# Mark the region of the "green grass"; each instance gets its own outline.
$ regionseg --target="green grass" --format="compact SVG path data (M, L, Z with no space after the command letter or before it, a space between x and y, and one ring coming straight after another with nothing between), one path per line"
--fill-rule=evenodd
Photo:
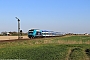
M69 36L71 37L60 38L63 40L71 40L75 41L73 40L78 41L80 41L87 40L85 41L90 40L90 36Z
M86 49L90 49L90 45L89 40L90 42L90 36L66 36L64 37L60 37L46 38L31 40L25 40L23 41L19 40L21 41L8 42L4 42L0 43L0 59L20 59L35 60L85 60L89 59L90 55L90 50L87 55L85 51Z
M31 46L26 47L28 46L24 47L26 46L12 47L4 48L0 49L0 58L3 59L21 59L34 60L61 60L59 59L64 60L65 60L65 59L67 52L67 47L65 46L60 46L62 45L59 46L55 45L57 46L53 45L54 46L50 45L44 45L46 46L43 45L42 46L38 46L30 47Z
M18 46L12 47L14 46L0 49L0 59L20 59L35 60L64 60L68 59L69 60L83 60L81 59L85 60L86 58L85 49L86 49L90 48L90 45L83 45L85 44L81 45L77 44L76 46L76 44L72 45L55 45L50 44L46 45L40 45L34 46L36 45L32 46ZM69 52L68 52L70 48L70 51L71 51L73 52ZM73 51L71 50L75 50Z

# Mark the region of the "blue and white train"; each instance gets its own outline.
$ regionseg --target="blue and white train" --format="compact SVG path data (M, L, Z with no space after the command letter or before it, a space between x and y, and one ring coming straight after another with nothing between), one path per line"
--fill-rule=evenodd
M28 37L30 38L43 37L53 37L58 36L62 36L65 35L59 32L57 32L45 30L33 29L32 29L28 31Z

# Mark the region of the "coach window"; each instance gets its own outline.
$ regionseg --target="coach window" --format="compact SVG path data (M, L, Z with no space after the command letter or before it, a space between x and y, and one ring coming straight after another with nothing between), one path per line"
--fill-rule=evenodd
M44 35L45 35L45 33L41 33Z

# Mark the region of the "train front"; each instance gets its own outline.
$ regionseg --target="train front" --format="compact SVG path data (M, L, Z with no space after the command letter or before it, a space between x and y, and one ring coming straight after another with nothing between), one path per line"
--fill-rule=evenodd
M29 38L33 38L34 36L34 29L32 29L28 31L28 36Z
M42 31L38 29L32 29L28 31L28 37L31 38L42 37Z

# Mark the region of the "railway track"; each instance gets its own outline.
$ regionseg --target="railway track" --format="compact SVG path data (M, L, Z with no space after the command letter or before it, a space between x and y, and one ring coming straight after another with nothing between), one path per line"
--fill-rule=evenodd
M11 42L18 41L29 40L33 40L40 39L44 39L41 37L37 38L30 38L32 39L28 38L24 38L16 39L12 39L2 40L4 39L0 40L0 42ZM51 37L43 37L46 38L53 38ZM55 36L58 37L60 36Z
M11 42L18 41L29 40L33 40L40 39L44 39L42 38L30 38L32 39L28 38L23 38L21 39L10 39L4 40L0 40L0 42Z

